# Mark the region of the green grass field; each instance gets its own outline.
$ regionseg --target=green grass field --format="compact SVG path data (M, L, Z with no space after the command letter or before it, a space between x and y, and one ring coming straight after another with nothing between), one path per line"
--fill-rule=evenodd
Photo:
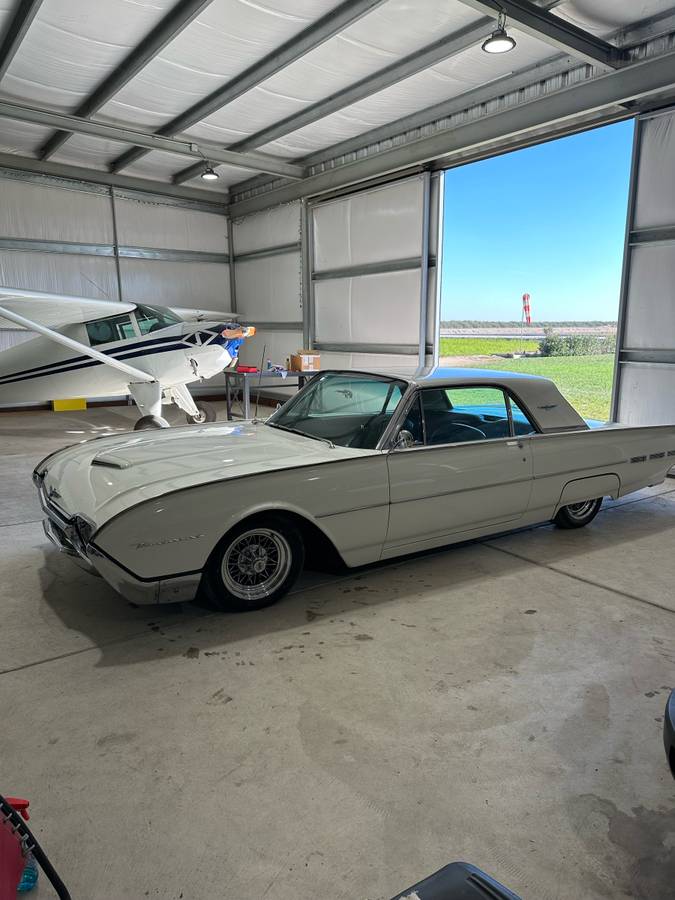
M502 338L461 337L453 338L441 337L440 342L440 356L462 356L487 355L528 351L536 351L539 346L539 340L529 340L522 341L514 339Z
M605 420L609 417L614 361L613 353L593 356L553 357L514 359L500 359L492 361L476 361L471 367L520 372L543 376L552 379L563 394L581 415L587 418Z

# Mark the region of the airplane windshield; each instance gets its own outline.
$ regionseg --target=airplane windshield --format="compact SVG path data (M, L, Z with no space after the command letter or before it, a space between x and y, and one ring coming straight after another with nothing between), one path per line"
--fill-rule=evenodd
M141 334L145 334L165 328L180 322L180 318L166 309L161 309L146 305L138 305L135 312L136 318Z

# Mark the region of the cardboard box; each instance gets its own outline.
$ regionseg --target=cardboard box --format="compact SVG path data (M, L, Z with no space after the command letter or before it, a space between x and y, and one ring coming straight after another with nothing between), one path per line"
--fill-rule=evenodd
M289 371L296 372L315 372L320 370L320 354L310 350L298 350L295 354L291 354L290 359L290 367Z

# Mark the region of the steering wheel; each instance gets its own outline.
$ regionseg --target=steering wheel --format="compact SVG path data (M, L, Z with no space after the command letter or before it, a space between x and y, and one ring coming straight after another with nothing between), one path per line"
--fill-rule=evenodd
M468 440L486 439L486 434L476 427L460 423L454 423L452 426L453 432L460 429L470 433ZM437 437L441 435L443 432L448 430L447 426L441 426L433 433L429 442L431 444L435 444L437 441ZM442 440L438 440L438 443L454 443L455 440L446 438Z
M386 415L382 413L375 413L359 426L359 428L352 438L348 443L348 446L353 447L359 447L364 435L367 434L368 430L375 420Z

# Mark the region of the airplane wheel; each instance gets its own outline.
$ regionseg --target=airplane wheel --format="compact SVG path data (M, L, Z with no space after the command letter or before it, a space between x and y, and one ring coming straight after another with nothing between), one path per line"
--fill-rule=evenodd
M168 428L169 424L166 419L157 416L147 415L137 420L134 426L134 431L151 429L156 428Z
M186 413L186 419L189 424L203 424L215 421L217 416L215 408L209 403L201 401L196 401L196 405L199 411L198 415L193 417Z

